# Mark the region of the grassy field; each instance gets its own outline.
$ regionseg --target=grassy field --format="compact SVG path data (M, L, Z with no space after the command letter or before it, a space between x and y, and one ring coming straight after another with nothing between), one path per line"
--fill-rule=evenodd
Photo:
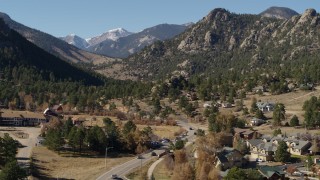
M175 136L173 135L177 132L179 132L183 130L180 126L150 126L152 129L155 135L156 135L160 138L164 138L165 136L165 138L174 139ZM136 126L140 129L142 129L147 126L145 125L138 125Z
M162 162L159 163L156 167L153 173L154 178L157 180L159 179L160 180L170 180L172 175L174 175L171 173L173 172L167 169L165 164L163 160Z
M36 170L36 173L40 176L39 179L49 179L56 178L84 180L88 180L95 179L108 170L115 166L123 163L132 159L134 157L129 157L107 158L107 168L105 168L105 161L104 157L73 157L71 153L69 156L65 154L61 156L54 152L49 150L45 147L35 147L33 150L33 160L34 166Z
M313 91L306 91L296 90L296 91L284 94L276 95L270 95L266 93L265 94L261 96L257 95L249 95L244 101L244 105L246 105L249 109L250 107L252 102L252 98L255 97L258 101L261 100L262 102L266 102L283 103L285 106L287 117L289 118L294 115L298 116L300 120L303 120L303 116L304 112L302 109L302 107L305 101L310 99L313 96L319 97L320 95L320 88L319 86Z

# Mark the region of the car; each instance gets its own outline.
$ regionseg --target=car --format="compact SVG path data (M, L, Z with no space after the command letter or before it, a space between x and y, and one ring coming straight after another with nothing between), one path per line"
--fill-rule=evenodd
M161 143L167 143L170 142L166 140L162 140Z
M189 127L189 130L193 130L193 128L191 127Z
M112 174L111 177L111 179L118 179L118 175L116 174Z
M151 156L156 156L158 155L154 152L151 152Z
M138 159L143 159L143 156L142 155L138 155L137 158Z
M292 173L292 175L297 176L304 176L304 174L303 173L299 171L296 171Z
M257 158L256 161L257 162L264 162L261 158Z

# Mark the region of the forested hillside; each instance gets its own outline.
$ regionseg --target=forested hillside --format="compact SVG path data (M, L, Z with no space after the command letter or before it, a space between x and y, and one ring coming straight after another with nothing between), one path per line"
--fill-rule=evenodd
M60 39L46 33L23 25L13 20L6 14L0 12L0 18L3 18L6 24L12 29L19 33L29 41L43 49L48 52L66 61L76 63L80 62L91 63L89 62L95 63L108 62L114 59L103 56L87 52L88 51L81 50L67 43Z
M150 91L149 85L128 81L122 81L107 79L94 73L76 67L48 53L25 39L18 33L10 29L0 18L0 105L14 109L23 109L28 105L27 109L34 109L44 104L69 103L71 107L79 106L80 110L89 109L89 110L98 109L107 102L108 99L113 98L131 96L142 97Z

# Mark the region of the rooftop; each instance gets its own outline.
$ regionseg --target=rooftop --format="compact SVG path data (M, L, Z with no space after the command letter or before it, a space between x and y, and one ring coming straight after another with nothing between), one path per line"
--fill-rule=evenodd
M1 109L2 113L2 117L7 118L30 118L41 119L45 119L44 115L42 113L38 113L26 111L15 111L3 109Z

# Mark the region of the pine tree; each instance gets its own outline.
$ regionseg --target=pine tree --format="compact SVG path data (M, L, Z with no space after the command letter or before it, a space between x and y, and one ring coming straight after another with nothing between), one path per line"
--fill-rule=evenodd
M295 126L299 126L299 120L297 116L295 115L291 118L290 122L290 126L294 127Z
M288 148L287 144L283 141L280 141L278 145L277 149L275 153L275 160L279 162L286 162L290 160L290 154L287 150Z
M275 108L273 112L273 125L276 126L281 126L281 123L284 119L285 121L285 106L281 103L277 103L275 106Z
M3 180L21 180L26 178L27 176L26 172L22 169L19 166L16 160L11 160L13 161L8 162L2 170L1 172L0 170L0 179Z

